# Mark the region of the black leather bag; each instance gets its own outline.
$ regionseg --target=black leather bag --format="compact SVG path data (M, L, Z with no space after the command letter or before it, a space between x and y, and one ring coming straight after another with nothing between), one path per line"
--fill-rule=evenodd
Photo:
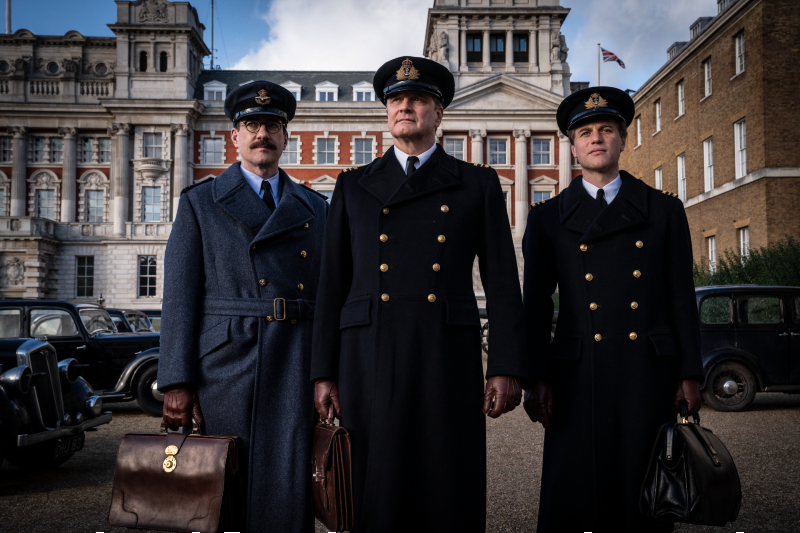
M722 526L737 519L741 504L741 485L737 470L730 454L718 437L710 430L699 425L699 415L694 415L694 423L689 423L685 405L682 405L682 422L674 424L664 424L660 430L652 454L641 492L640 509L643 515L663 521L705 525Z

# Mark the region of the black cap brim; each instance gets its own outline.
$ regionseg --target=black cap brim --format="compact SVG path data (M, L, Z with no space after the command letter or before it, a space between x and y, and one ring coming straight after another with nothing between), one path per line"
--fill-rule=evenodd
M571 118L566 128L567 131L571 130L579 123L597 116L608 116L615 117L621 120L625 121L625 119L618 111L611 109L593 109L578 114Z
M233 118L233 122L238 122L247 117L254 116L262 116L266 115L281 118L286 123L288 123L288 118L286 113L276 108L258 107L251 108L247 108L240 111L236 112Z
M384 103L389 96L400 92L411 91L419 91L431 94L442 100L443 98L441 91L435 86L414 81L401 81L385 89L383 95L383 99Z

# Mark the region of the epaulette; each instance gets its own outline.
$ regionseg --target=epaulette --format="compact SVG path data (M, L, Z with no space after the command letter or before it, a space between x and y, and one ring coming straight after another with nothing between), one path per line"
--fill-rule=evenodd
M677 193L673 193L669 191L665 190L661 190L662 193L669 196L673 197L677 197L678 196Z
M546 200L542 200L531 205L531 209L544 204L551 199L544 199Z
M309 187L305 187L306 190L315 194L321 198L326 201L330 200L329 199L328 197L313 189Z
M479 163L473 163L474 166L482 168L492 168L488 165Z
M192 184L182 189L180 194L182 195L188 191L196 187L204 184L213 181L213 179L206 179Z
M343 170L341 171L343 172L347 172L355 170L359 168L361 168L361 166L353 166L355 167L350 167Z

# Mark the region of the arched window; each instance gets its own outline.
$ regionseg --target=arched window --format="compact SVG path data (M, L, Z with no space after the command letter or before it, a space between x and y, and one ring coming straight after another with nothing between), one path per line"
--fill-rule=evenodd
M167 52L161 52L160 55L160 71L162 72L166 72L167 70L168 57Z
M139 71L143 72L147 71L147 54L145 51L141 51L139 55Z

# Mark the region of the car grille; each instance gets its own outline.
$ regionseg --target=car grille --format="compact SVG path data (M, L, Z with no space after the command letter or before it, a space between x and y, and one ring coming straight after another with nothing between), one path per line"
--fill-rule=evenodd
M50 349L31 350L28 363L33 373L42 372L46 374L40 377L34 388L44 426L50 428L56 428L63 417L63 403L60 379L56 357L56 353Z

